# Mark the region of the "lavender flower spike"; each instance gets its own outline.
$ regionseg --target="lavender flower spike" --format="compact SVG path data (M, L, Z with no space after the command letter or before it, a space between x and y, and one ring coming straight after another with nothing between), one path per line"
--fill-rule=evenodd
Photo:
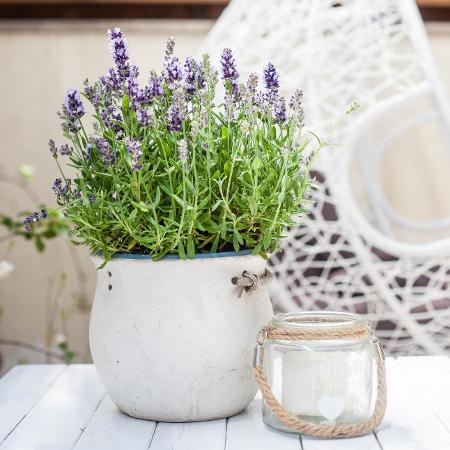
M188 112L188 106L186 100L186 95L184 90L179 86L174 91L172 97L172 103L169 108L167 116L167 120L168 122L167 126L170 131L182 131L182 126Z
M86 160L90 159L92 149L92 145L91 143L87 143L84 149L84 155Z
M272 63L269 62L265 67L264 70L264 75L265 87L270 90L277 91L278 91L279 87L279 76L277 71L275 67Z
M173 37L169 37L166 44L166 48L165 55L166 53L166 58L171 56L172 55L173 55L175 44L174 38Z
M142 155L143 154L139 143L130 138L126 138L125 141L125 145L126 149L130 155L131 159L131 164L133 172L134 171L140 170L142 167L141 163L140 163Z
M235 60L232 53L231 49L225 48L222 52L221 60L222 70L222 79L231 81L234 86L236 80L239 78L239 74L236 69Z
M180 161L185 162L188 160L189 153L188 148L187 142L183 139L179 141L178 146L178 152Z
M277 97L277 98L273 106L273 118L276 123L281 123L285 121L286 119L286 102L284 97Z
M143 110L139 109L136 111L136 115L138 123L143 126L148 126L149 124L149 115L147 110Z
M255 95L257 90L258 84L258 75L255 73L253 72L249 74L249 76L246 85L248 92L253 96Z
M167 59L167 63L165 69L165 74L167 79L169 83L173 86L174 83L182 78L182 75L180 66L179 61L177 57L172 56Z
M179 108L177 104L173 103L169 108L167 116L167 127L169 131L181 131L182 129L182 119Z
M67 118L72 120L79 119L83 116L85 112L83 103L82 103L79 92L74 89L69 89L66 93L65 101L63 105L63 111L67 117Z
M62 195L62 182L61 178L57 178L54 182L52 188L53 192L58 196Z
M57 158L57 151L58 151L55 143L53 139L50 139L48 145L49 145L50 151L54 158Z
M173 54L175 43L173 37L169 37L166 46L164 69L165 69L165 77L170 85L173 86L174 82L180 80L182 76L179 61L177 57L173 56Z
M102 158L105 164L109 166L113 165L115 162L115 156L112 148L107 140L103 138L98 138L96 141L96 145L102 156Z
M31 224L34 223L39 222L40 218L45 219L47 216L47 211L43 209L42 209L40 214L37 212L35 212L31 215L26 217L24 221L23 220L24 227L26 232L31 232L32 230Z
M117 69L119 77L122 81L128 77L130 68L129 63L129 58L127 45L123 34L120 28L113 28L112 30L108 30L108 32L113 59Z
M183 70L184 80L184 85L188 93L191 94L195 91L196 85L196 74L197 68L195 60L191 57L187 57L185 61Z
M140 125L144 126L145 127L153 127L155 123L155 116L153 110L146 110L138 109L136 112L137 119Z
M149 93L151 98L158 97L162 96L164 92L163 91L163 80L155 74L152 74L149 83L148 87Z
M64 144L60 147L59 151L61 155L65 156L69 155L70 156L73 152L73 147L72 147L67 144Z
M302 105L303 99L303 91L298 89L294 93L290 100L289 105L292 111L293 118L298 121L301 127L303 124L304 116L303 103Z

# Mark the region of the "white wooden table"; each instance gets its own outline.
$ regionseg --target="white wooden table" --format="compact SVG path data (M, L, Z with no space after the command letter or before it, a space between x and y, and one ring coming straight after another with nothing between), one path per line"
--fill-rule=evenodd
M0 450L12 449L21 450L107 449L134 450L140 449L161 450L330 450L338 449L371 450L392 450L450 450L450 359L445 357L412 357L388 360L388 410L383 424L375 433L359 438L340 440L321 440L274 432L265 427L261 420L261 401L257 398L245 412L232 418L214 421L182 424L158 423L134 419L119 412L105 392L92 365L27 365L15 367L0 380Z

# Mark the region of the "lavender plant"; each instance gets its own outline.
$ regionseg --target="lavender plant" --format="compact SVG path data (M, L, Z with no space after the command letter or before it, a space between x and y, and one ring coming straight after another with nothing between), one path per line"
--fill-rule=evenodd
M309 168L311 159L305 156L308 140L302 136L303 122L302 92L298 90L288 102L279 93L279 75L274 65L269 63L263 70L263 88L258 88L258 75L253 73L242 84L232 51L226 48L222 51L220 74L213 68L207 54L199 61L189 57L183 63L174 53L174 40L168 39L162 73L151 72L145 86L138 83L139 69L131 64L126 41L119 28L108 31L114 64L107 74L92 84L86 80L82 94L73 89L68 91L60 114L64 136L71 142L58 147L51 139L50 150L61 171L61 177L55 180L53 190L64 213L74 224L73 233L94 252L102 252L107 261L116 252L146 253L156 260L169 253L177 253L181 258L193 257L195 253L250 249L256 254L264 255L274 250L285 229L303 212L304 196L310 184ZM83 123L86 112L82 96L93 106L93 133ZM67 158L68 165L76 169L75 179L66 178L60 164L61 158ZM225 94L223 100L216 101L216 86L223 82ZM33 218L26 225L33 226Z

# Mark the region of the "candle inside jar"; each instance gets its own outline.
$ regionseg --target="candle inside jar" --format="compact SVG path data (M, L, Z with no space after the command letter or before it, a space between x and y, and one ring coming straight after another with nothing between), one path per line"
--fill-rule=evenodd
M282 384L282 406L291 413L298 416L316 417L331 421L353 417L359 417L369 411L372 394L371 384L366 381L372 379L372 362L367 357L367 352L349 351L314 351L310 349L301 351L297 350L285 351L283 357Z

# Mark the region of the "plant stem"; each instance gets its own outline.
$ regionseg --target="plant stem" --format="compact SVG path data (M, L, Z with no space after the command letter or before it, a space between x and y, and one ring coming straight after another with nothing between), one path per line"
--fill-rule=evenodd
M46 355L48 357L52 357L64 361L65 359L64 355L35 345L16 340L0 338L0 345L13 346L22 348Z

